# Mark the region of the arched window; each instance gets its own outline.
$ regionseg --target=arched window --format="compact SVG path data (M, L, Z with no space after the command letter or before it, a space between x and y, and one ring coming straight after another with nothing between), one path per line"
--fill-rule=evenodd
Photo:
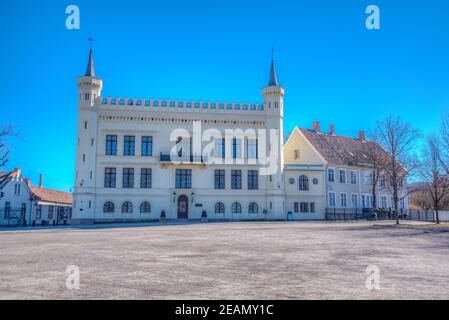
M104 203L103 212L106 213L114 213L115 207L114 208L114 203L110 201Z
M123 203L122 208L122 213L132 213L133 211L133 207L131 202L127 201Z
M140 206L140 213L150 213L151 211L151 206L149 202L142 202Z
M249 204L249 213L253 213L254 214L258 213L258 207L257 203L253 202Z
M226 213L225 212L225 206L222 202L218 202L217 204L216 202L215 209L215 213L222 214Z
M306 191L310 190L309 189L309 180L307 176L303 175L299 177L299 190Z
M241 204L237 202L234 202L232 205L232 213L241 213Z

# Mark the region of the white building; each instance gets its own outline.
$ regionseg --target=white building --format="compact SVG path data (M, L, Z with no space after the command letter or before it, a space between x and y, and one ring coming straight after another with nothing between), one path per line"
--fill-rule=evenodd
M328 132L321 131L319 122L313 122L313 129L295 128L285 146L286 172L286 179L291 181L298 175L298 171L302 172L301 178L307 182L299 184L299 189L303 190L300 198L318 203L324 218L325 208L330 212L362 213L363 209L370 209L373 205L373 172L369 158L369 148L376 148L379 153L385 152L380 146L372 142L366 141L364 132L360 130L358 138L347 137L335 134L335 125L331 125ZM376 199L376 207L382 209L389 209L394 208L393 198L388 187L388 179L381 175L375 189ZM404 186L399 192L400 201L398 205L400 209L408 209L407 192L404 179ZM298 205L293 210L300 213L304 212L308 213L307 204L300 205L298 209ZM289 198L295 197L295 193L289 194L287 191L286 199L290 211ZM319 184L319 180L325 183Z
M290 137L291 145L284 149L283 132L283 108L284 88L278 85L273 60L268 85L262 89L263 103L171 100L110 97L101 96L103 81L95 75L93 56L91 49L86 74L78 78L78 130L73 217L72 224L87 224L102 222L146 221L159 219L163 211L168 219L199 219L204 211L210 219L258 219L285 220L291 211L294 219L323 219L327 203L326 197L328 187L324 174L330 164L313 153L309 143ZM310 180L307 190L300 190L299 185L304 183L304 174ZM233 135L221 136L228 130L233 131ZM298 147L303 157L295 158Z
M43 188L43 175L40 176L39 186L32 186L31 181L23 176L21 169L17 168L10 172L0 172L0 226L37 225L58 225L70 222L72 207L72 195L69 193L51 189Z

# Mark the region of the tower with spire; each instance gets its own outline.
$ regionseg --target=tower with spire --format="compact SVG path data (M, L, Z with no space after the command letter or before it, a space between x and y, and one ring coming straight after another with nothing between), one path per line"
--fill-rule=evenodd
M86 222L93 221L94 216L95 198L96 157L97 149L97 135L98 117L95 102L101 94L102 86L102 80L95 76L94 62L92 45L91 45L85 74L77 78L78 88L78 115L76 161L74 195L74 217L75 223L78 218L82 221Z
M277 146L273 146L270 141L270 148L266 148L276 157L276 166L277 172L270 176L267 191L267 206L271 215L278 214L282 215L285 211L284 178L284 158L283 149L284 145L283 136L283 110L284 88L278 84L275 66L274 53L272 58L268 85L263 88L262 93L266 115L266 123L268 131L269 140L271 135L275 134L277 138Z

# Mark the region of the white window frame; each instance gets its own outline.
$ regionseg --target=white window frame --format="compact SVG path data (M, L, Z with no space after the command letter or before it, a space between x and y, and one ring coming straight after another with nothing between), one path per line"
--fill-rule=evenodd
M336 207L336 193L332 191L331 190L328 194L328 199L329 197L328 201L329 207L334 208ZM332 205L331 199L331 195L333 195L333 203Z
M356 193L352 193L351 196L351 206L354 208L358 208L359 203L358 199L359 201L358 194ZM354 201L354 197L355 199L355 204Z
M364 208L368 209L372 208L372 198L373 198L372 194L367 193L363 193L362 196L362 208Z
M355 170L351 170L350 173L350 183L354 185L358 184L357 183L357 171Z
M330 183L335 183L335 168L328 168L327 171L327 181ZM333 181L330 181L330 173L331 169L333 173L332 177L333 175Z
M382 209L386 209L387 207L387 196L383 195L380 198L381 205L380 205Z
M342 208L346 208L348 207L347 194L346 192L341 192L340 195L340 207ZM343 203L343 198L344 200L344 206Z
M346 184L346 169L342 168L339 168L339 183ZM341 177L342 179L342 172L344 172L343 178L344 177L343 181L342 181Z
M214 158L217 159L223 159L223 147L224 145L223 140L224 140L223 138L219 138L214 140Z
M257 139L247 139L247 158L250 159L257 159Z
M364 171L364 181L365 185L372 185L373 181L373 175L371 171Z

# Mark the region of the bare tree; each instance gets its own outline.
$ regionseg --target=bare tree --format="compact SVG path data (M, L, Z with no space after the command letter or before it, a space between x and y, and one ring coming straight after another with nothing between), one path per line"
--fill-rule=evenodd
M411 174L420 165L417 157L414 153L415 141L420 136L418 131L413 128L409 123L403 121L398 117L389 116L385 120L377 122L378 141L389 156L384 167L385 174L388 179L387 186L393 197L393 204L396 215L396 223L399 224L399 214L398 205L399 201L409 196L405 188L405 180L406 176Z
M381 180L385 178L384 169L387 163L387 160L385 156L385 151L381 148L377 142L380 140L380 135L376 127L375 129L369 131L367 138L368 141L364 144L363 151L364 155L366 155L372 175L372 207L375 211L377 208L377 188L379 185Z
M9 150L5 144L4 139L9 136L13 135L13 131L11 125L4 125L0 130L0 167L1 167L5 166L8 161L9 154Z
M449 177L445 169L444 164L441 160L442 158L443 143L441 138L434 134L430 134L427 138L424 150L422 165L420 167L420 176L423 182L423 185L425 189L430 196L432 201L432 206L435 211L436 217L436 223L439 224L439 210L441 207L441 202L449 193Z
M440 160L445 170L447 175L449 175L449 110L443 117L441 129L441 138L443 151L442 151Z

